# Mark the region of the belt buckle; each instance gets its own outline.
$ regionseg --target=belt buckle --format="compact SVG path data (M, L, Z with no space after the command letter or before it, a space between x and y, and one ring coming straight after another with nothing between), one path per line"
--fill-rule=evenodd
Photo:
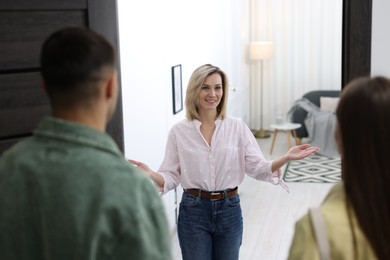
M212 196L219 195L224 192L211 192L210 195ZM220 199L218 199L210 199L210 201L216 201ZM223 198L225 197L224 195Z

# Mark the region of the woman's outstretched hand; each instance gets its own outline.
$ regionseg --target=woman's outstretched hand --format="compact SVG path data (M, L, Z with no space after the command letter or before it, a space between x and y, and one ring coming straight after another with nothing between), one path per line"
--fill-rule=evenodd
M140 169L148 176L162 189L164 186L164 181L163 177L150 169L149 166L148 166L142 162L134 160L129 159L128 161L136 166Z
M273 161L271 169L273 173L274 172L278 170L285 164L292 160L299 160L319 151L319 147L313 147L312 148L310 144L302 144L304 145L300 145L292 147L289 151L280 158Z
M152 176L154 172L145 164L142 162L134 160L129 159L128 161L136 166L140 169L147 174L147 176L151 177Z
M309 144L302 144L304 145L300 145L292 147L286 154L288 160L299 160L304 158L310 155L319 151L320 149L317 147L311 147L311 145Z

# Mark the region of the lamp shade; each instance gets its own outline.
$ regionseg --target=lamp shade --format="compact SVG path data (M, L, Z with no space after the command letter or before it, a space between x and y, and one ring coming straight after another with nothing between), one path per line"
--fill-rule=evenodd
M250 43L250 59L253 60L261 60L268 59L272 57L274 52L274 46L273 42L254 42Z

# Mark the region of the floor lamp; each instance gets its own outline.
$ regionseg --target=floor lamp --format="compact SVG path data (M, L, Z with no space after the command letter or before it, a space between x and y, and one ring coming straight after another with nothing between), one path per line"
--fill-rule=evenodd
M255 136L259 138L266 138L271 137L269 133L263 129L263 60L268 59L270 59L273 55L274 50L274 46L273 42L252 42L250 45L250 59L253 61L260 61L261 69L260 67L261 77L260 89L261 95L261 106L260 121L261 125L259 130L254 133Z

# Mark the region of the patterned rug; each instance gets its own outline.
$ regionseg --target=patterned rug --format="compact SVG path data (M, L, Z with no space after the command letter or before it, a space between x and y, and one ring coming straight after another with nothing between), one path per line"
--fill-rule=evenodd
M341 181L341 162L340 158L334 158L326 157L318 154L314 154L302 160L294 161L290 161L287 166L285 170L283 179L287 182L299 182L322 183L335 183Z

